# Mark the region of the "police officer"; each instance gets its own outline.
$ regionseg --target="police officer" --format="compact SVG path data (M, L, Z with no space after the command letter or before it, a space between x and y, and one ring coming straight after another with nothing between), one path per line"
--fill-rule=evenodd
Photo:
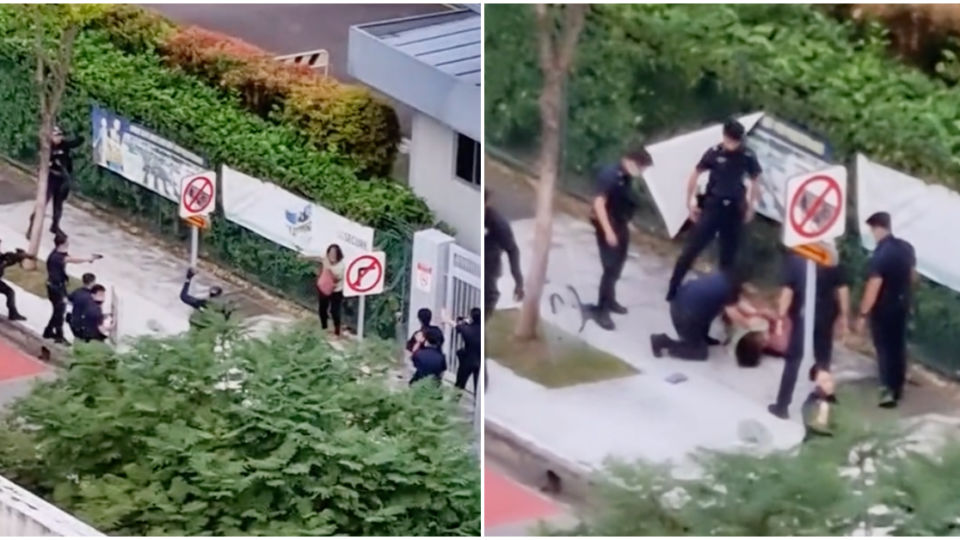
M406 344L406 350L412 354L425 344L427 331L431 329L437 329L440 333L440 346L442 347L444 339L443 331L432 323L433 317L432 311L428 308L420 308L417 313L417 318L420 323L420 327L408 340Z
M111 321L104 315L102 307L106 296L106 290L102 285L96 284L89 289L90 295L89 302L84 303L84 310L79 327L80 333L76 336L86 342L93 341L105 341L110 330Z
M13 321L23 321L27 319L17 310L15 299L15 291L6 283L1 278L0 281L0 295L5 296L8 313L8 320ZM12 252L0 253L0 277L2 278L6 267L19 264L25 259L31 259L35 258L27 254L21 249L17 249Z
M778 305L779 326L775 333L782 333L782 319L789 316L791 323L790 336L776 402L768 406L768 411L779 418L787 419L789 406L792 399L804 353L805 305L806 259L791 251L784 261L782 284ZM849 280L845 269L839 262L835 248L830 247L831 259L830 265L818 265L815 296L813 354L816 365L825 370L830 369L834 337L844 336L849 319Z
M83 317L88 307L89 303L93 301L91 290L96 284L96 276L91 273L85 273L82 277L82 285L69 294L68 299L71 306L71 310L66 316L66 321L76 337L82 334Z
M591 215L591 222L595 230L602 270L597 304L593 309L594 319L601 328L612 330L616 327L610 317L610 313L627 314L627 309L616 301L615 286L621 275L627 256L629 241L629 223L638 205L637 199L633 189L632 180L640 177L645 169L652 165L652 158L645 149L639 149L629 153L621 158L618 163L602 168L597 177L597 193L593 201Z
M70 343L64 338L63 327L66 309L68 277L66 271L66 265L70 263L91 263L103 257L96 254L89 257L73 257L68 254L69 248L69 243L67 235L58 232L54 239L55 248L49 255L46 262L47 272L47 292L53 311L51 318L44 330L43 335L44 339L52 339L57 343L65 345Z
M50 232L56 234L63 234L60 225L64 203L69 195L73 171L73 164L71 151L83 144L83 137L65 140L62 130L56 125L53 130L46 198L47 205L53 200L53 217ZM33 227L35 216L31 214L27 235L29 239Z
M189 291L192 280L196 275L196 271L192 268L188 268L186 275L186 279L182 287L180 295L181 301L195 309L190 318L190 326L194 329L200 329L205 328L209 325L204 319L204 314L208 311L221 314L225 319L229 319L232 314L232 308L222 297L222 290L219 286L214 286L209 289L208 297L204 299L190 295Z
M759 194L759 180L761 168L754 153L745 147L743 140L745 135L744 126L734 119L724 123L722 143L707 150L688 179L687 197L691 221L695 224L677 261L668 287L667 301L672 300L684 278L697 257L715 236L719 235L720 248L719 259L720 267L724 269L731 268L735 261L743 225L752 219L756 200ZM709 178L705 195L701 198L695 197L699 175L709 170ZM748 187L744 185L745 176L751 180Z
M858 333L862 333L868 319L877 356L880 384L880 407L895 408L901 398L906 376L906 332L911 300L912 283L916 278L916 258L913 245L893 236L890 214L878 211L866 220L876 241L876 246L869 263L869 272L860 306L860 310L856 326Z
M491 205L491 194L487 189L484 202L485 206L484 224L485 228L484 249L484 300L485 318L492 316L499 298L497 283L502 273L502 254L506 252L514 282L514 299L519 302L524 297L523 278L520 266L520 253L509 222L495 209Z
M438 384L442 379L442 377L447 368L446 358L441 349L443 341L443 333L438 327L430 327L425 332L425 342L423 347L418 348L411 358L413 364L415 368L415 372L410 381L410 385L428 377L432 377Z
M455 329L462 339L463 347L457 351L458 365L455 386L461 389L465 389L468 378L473 377L474 392L476 392L478 383L479 369L481 362L481 314L479 308L471 308L469 319L460 319L456 322Z

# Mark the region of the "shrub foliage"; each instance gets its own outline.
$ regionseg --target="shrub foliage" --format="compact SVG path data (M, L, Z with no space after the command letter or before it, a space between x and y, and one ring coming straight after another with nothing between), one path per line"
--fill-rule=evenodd
M480 535L480 467L470 448L469 430L452 401L436 387L388 389L393 360L380 343L335 351L318 332L297 328L259 340L242 337L234 330L190 335L172 339L140 341L130 353L116 354L101 346L79 346L71 367L58 381L43 383L17 405L0 430L0 468L2 474L47 498L106 533L124 535L379 535L402 536Z
M865 29L839 22L817 9L801 5L630 5L597 5L591 11L568 87L568 113L565 128L566 189L584 194L588 188L582 177L597 165L613 158L634 140L658 140L734 114L762 110L826 136L840 158L852 164L854 152L862 152L886 165L960 189L960 132L955 128L960 116L960 96L947 85L889 57L885 35L875 27ZM539 90L531 7L502 5L489 7L485 13L488 81L485 96L488 142L522 154L534 148L538 135L537 101ZM924 280L917 295L910 337L933 367L953 372L958 368L953 351L960 346L960 336L953 330L960 319L960 294ZM743 243L750 261L777 262L778 224L760 222L750 228L751 241ZM865 257L859 243L856 214L853 210L841 251L855 276L862 276ZM644 193L646 228L663 231L651 199Z

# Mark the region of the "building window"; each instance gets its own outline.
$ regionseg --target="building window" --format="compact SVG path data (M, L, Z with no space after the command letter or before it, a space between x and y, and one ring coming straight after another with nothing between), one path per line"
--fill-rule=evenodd
M458 133L456 156L456 176L476 186L480 186L481 182L481 154L480 143L467 136Z

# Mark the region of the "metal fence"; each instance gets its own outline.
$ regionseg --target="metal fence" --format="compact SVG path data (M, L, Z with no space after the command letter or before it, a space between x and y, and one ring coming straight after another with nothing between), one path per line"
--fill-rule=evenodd
M481 280L482 276L480 256L453 243L449 248L447 259L447 269L445 280L444 309L454 319L461 317L468 318L470 310L475 307L480 307L481 295ZM447 355L450 372L455 375L459 367L459 360L455 352L463 347L463 339L453 330L452 335L447 341ZM468 386L467 391L473 393L473 386Z
M0 475L0 537L31 536L66 536L77 537L106 536L98 531Z

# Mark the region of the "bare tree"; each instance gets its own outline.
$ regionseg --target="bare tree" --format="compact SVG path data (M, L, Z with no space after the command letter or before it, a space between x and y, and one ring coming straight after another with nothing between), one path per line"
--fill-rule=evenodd
M88 5L26 5L18 7L24 17L21 26L24 30L24 36L14 36L10 39L21 42L36 61L34 82L39 100L39 121L38 134L39 162L37 174L37 189L34 211L35 218L29 237L28 253L34 256L38 255L42 234L47 200L46 196L50 162L52 132L61 107L71 69L74 44L80 29L100 8ZM32 260L24 261L25 268L34 269L36 263Z
M536 339L540 316L540 304L546 278L552 234L553 205L560 150L560 127L565 81L568 75L589 6L581 4L563 5L535 4L537 24L539 60L543 81L539 103L541 122L541 143L539 161L539 180L537 186L534 241L531 268L527 275L525 287L526 294L515 331L517 339Z

